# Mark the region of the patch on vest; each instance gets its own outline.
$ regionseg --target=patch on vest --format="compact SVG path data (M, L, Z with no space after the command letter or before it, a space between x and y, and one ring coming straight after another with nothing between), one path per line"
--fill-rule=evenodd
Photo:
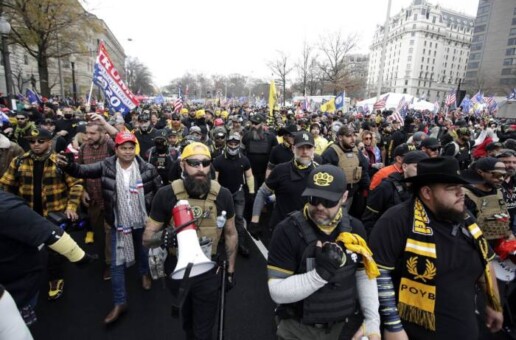
M193 214L194 218L196 218L197 219L202 217L202 215L203 211L201 207L197 206L192 206L194 207L191 207Z

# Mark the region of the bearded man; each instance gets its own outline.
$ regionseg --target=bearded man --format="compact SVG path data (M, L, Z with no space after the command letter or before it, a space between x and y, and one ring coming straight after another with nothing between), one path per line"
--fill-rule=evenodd
M188 200L194 214L198 228L199 237L204 241L203 246L205 253L210 253L213 260L220 262L227 258L227 288L232 288L238 239L235 223L233 198L230 191L215 181L210 179L211 155L208 147L202 143L194 142L185 147L181 156L181 166L184 178L173 181L171 185L164 186L156 194L146 226L143 239L144 245L150 247L159 247L162 243L164 232L170 229L160 232L163 226L171 223L172 211L179 200ZM170 287L172 294L183 302L178 306L181 314L182 326L188 339L211 339L217 315L222 271L216 266L211 270L196 276L188 278L188 288L181 284L182 280L171 280ZM166 266L167 277L176 265L175 256ZM226 220L222 226L217 222L225 216Z

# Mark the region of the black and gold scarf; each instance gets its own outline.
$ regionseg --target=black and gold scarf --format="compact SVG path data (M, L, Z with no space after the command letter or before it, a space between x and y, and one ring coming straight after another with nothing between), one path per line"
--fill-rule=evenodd
M421 201L417 197L414 204L414 217L413 226L406 242L404 254L404 263L399 290L399 298L398 309L400 317L404 320L414 323L432 331L436 331L435 312L435 303L438 292L435 279L438 273L436 248L433 230L429 225L430 221ZM475 222L466 227L473 237L477 249L481 253L485 270L485 274L490 307L501 312L501 306L494 292L494 288L489 267L488 245L480 229Z

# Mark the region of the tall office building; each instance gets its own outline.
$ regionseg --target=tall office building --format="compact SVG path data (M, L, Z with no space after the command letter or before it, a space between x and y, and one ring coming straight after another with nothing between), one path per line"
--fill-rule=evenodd
M387 31L387 40L383 57L382 52L383 40L386 30L384 26L378 26L371 47L367 83L367 93L371 96L376 95L380 71L383 63L382 82L381 92L407 93L431 101L443 101L450 88L456 88L459 80L464 78L470 47L474 23L474 17L435 5L422 0L414 0L410 6L390 18Z
M488 95L506 95L510 89L516 87L516 0L480 0L475 23L469 61L467 67L465 86L470 91L482 90Z

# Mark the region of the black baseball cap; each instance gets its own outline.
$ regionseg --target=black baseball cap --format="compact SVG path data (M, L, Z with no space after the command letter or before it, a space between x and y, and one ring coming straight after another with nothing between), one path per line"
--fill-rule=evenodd
M407 153L406 153L403 159L403 163L406 164L412 164L417 163L422 160L425 159L429 158L427 154L425 152L421 151L411 151Z
M302 193L302 197L312 196L334 201L340 200L347 189L347 183L345 175L342 169L333 165L327 164L318 167L311 171L308 177L306 189Z
M250 120L252 123L259 124L263 123L265 119L264 118L261 114L255 114L250 117Z
M308 145L312 147L316 146L315 145L314 139L311 133L304 131L300 132L299 132L294 135L294 146L297 147Z
M441 147L441 144L439 140L433 137L428 137L422 141L420 145L421 147L432 148L437 148Z
M416 148L414 145L410 145L406 143L403 143L399 145L394 149L394 157L398 156L402 156L402 157L410 151L416 150Z
M25 139L30 139L28 140L35 139L48 139L46 140L52 139L52 137L51 132L45 129L41 128L35 128L30 130L29 130L26 136L25 135Z

